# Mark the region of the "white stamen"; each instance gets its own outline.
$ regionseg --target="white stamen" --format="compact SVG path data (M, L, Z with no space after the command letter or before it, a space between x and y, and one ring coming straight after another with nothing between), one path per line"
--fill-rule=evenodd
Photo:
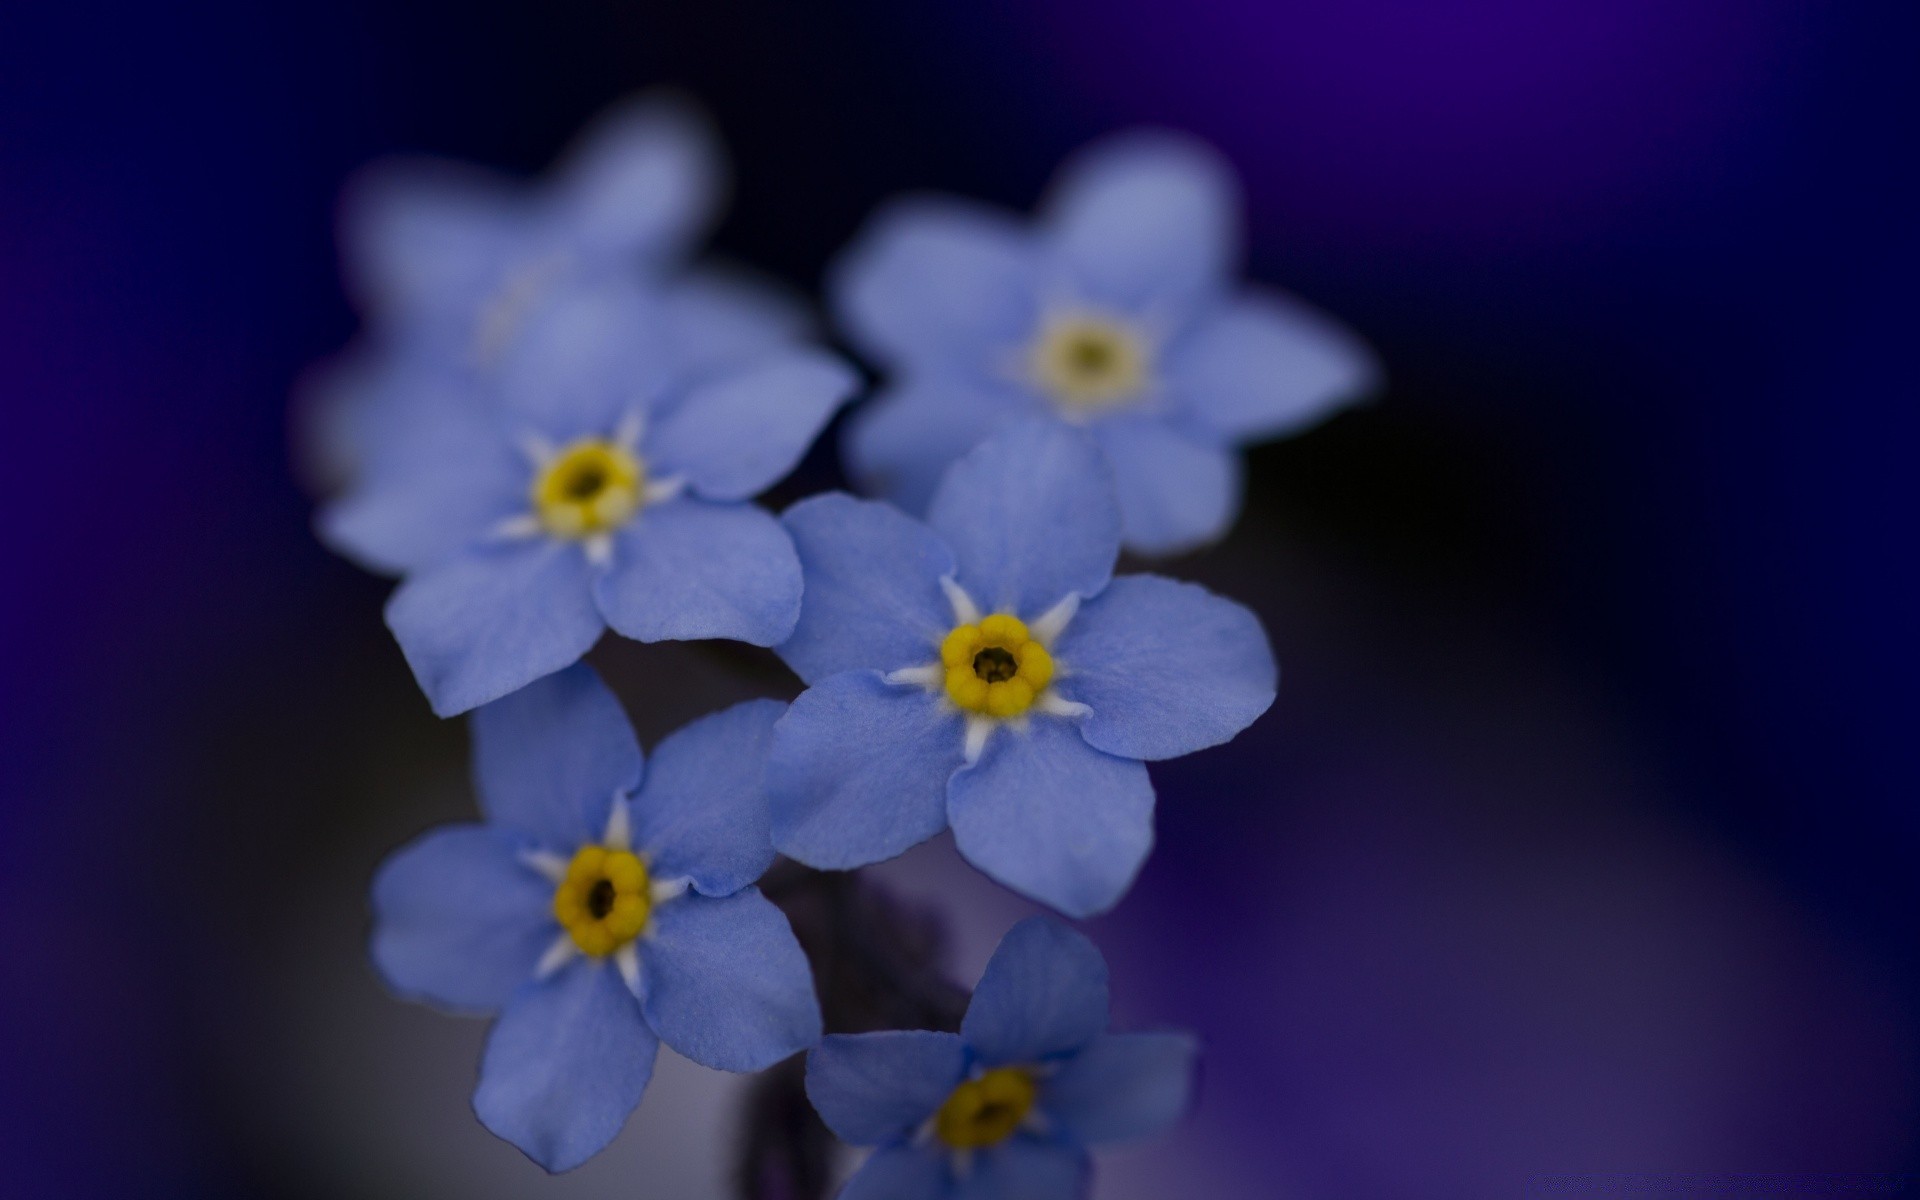
M1036 700L1035 707L1044 714L1059 717L1078 719L1091 715L1092 709L1084 703L1068 700L1049 689Z
M493 537L504 540L523 540L539 536L543 531L543 526L536 514L526 513L504 519L495 525L491 532Z
M964 761L969 767L978 761L995 726L996 722L990 718L979 716L970 716L966 719L964 738Z
M669 501L678 497L685 491L687 484L684 476L674 476L658 479L649 480L644 489L642 497L643 504L649 505Z
M628 411L622 418L616 428L614 435L615 443L625 449L632 451L637 447L646 429L647 423L646 414L637 408Z
M1030 635L1050 650L1053 644L1076 614L1082 598L1076 593L1069 594L1029 624Z
M570 934L563 932L542 956L535 968L535 979L542 980L548 978L563 967L580 953Z
M956 624L963 625L976 624L980 619L980 610L974 601L962 587L950 576L943 576L939 582L952 608Z
M684 877L671 879L654 879L650 881L649 895L651 905L655 907L679 898L691 888L691 879Z
M548 851L540 850L522 850L519 855L520 861L557 885L565 879L569 864L567 859Z
M641 966L635 942L628 942L613 953L613 961L630 993L638 1000L644 1001L645 997L641 972Z
M884 681L891 685L909 685L933 689L942 685L945 677L944 667L938 663L922 666L905 668L891 672L884 676Z
M1030 1108L1021 1122L1021 1128L1027 1132L1044 1137L1052 1133L1053 1124L1039 1108L1035 1107Z
M957 1148L951 1151L951 1164L952 1172L956 1180L965 1180L972 1174L975 1158L975 1152L970 1148Z
M521 434L519 441L520 449L535 468L544 468L557 456L557 449L550 440L536 432L528 431Z
M606 567L612 562L614 547L613 539L610 534L603 532L588 536L582 543L585 555L589 563L597 567Z
M609 848L624 851L631 849L631 821L630 812L623 792L616 791L613 796L612 806L604 829L602 843Z

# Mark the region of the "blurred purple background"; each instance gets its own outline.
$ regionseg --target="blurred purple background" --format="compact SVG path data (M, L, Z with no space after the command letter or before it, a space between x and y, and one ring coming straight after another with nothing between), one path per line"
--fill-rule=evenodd
M1093 928L1114 962L1122 1023L1195 1025L1210 1044L1202 1109L1175 1137L1111 1160L1100 1197L1509 1197L1542 1172L1893 1172L1920 1168L1920 654L1916 654L1915 138L1920 11L1909 4L1802 5L1764 0L1351 0L1343 4L1034 0L958 5L367 0L33 6L0 25L0 386L9 437L0 742L0 1196L455 1197L582 1195L708 1200L728 1154L728 1082L674 1062L613 1152L555 1183L476 1127L464 1106L481 1029L386 999L361 961L365 880L386 848L468 808L461 729L432 719L378 620L384 587L321 551L290 464L288 389L354 327L334 277L330 211L341 176L376 153L427 149L531 171L605 102L665 81L709 105L736 158L737 194L716 246L806 288L879 198L934 187L1025 207L1062 153L1115 125L1163 121L1216 140L1246 174L1254 271L1343 315L1380 347L1392 377L1384 402L1254 456L1251 505L1231 543L1174 567L1255 605L1283 660L1281 703L1233 746L1159 769L1161 847L1131 899ZM791 689L769 656L621 645L600 651L648 741L717 702ZM950 913L958 975L969 982L1018 908L934 846L881 873ZM822 454L799 486L835 482Z

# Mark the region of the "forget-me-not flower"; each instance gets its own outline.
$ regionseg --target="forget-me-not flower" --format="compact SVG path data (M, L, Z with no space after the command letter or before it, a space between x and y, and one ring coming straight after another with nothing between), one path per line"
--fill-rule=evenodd
M580 659L607 627L641 641L723 638L770 646L788 637L800 610L801 574L789 537L773 517L748 501L790 471L858 381L847 365L821 352L789 348L733 370L688 377L656 291L629 282L608 282L545 307L478 396L475 375L422 371L411 404L394 407L359 480L320 517L326 541L366 565L406 576L386 608L388 622L436 712L448 716L485 703Z
M831 1130L846 1143L878 1147L840 1193L840 1200L1076 1200L1088 1191L1088 1146L1132 1140L1161 1131L1189 1108L1197 1043L1185 1032L1109 1034L1108 971L1097 949L1082 936L1047 918L1029 918L1010 930L990 961L968 1008L959 1034L907 1031L828 1036L808 1057L806 1084L809 1099Z
M1033 227L987 208L945 200L907 200L882 212L840 260L829 283L838 318L862 349L893 374L889 389L849 424L845 455L862 484L921 512L947 463L1008 421L1037 412L1088 429L1112 465L1127 547L1148 554L1177 552L1220 537L1238 512L1241 490L1239 445L1297 431L1372 388L1379 373L1369 350L1331 319L1280 293L1235 287L1231 276L1239 256L1239 203L1230 168L1209 148L1174 135L1133 133L1098 144L1069 163Z
M1264 633L1253 613L1198 586L1149 575L1111 579L1121 533L1104 461L1085 433L1054 423L1028 421L984 442L949 469L923 525L890 505L835 493L800 501L782 517L799 551L806 581L800 621L778 653L810 685L779 723L767 771L776 849L816 868L844 869L888 859L951 825L961 854L997 881L1074 916L1110 907L1126 890L1151 846L1153 793L1143 761L1175 757L1226 741L1264 712L1275 696L1276 668Z
M487 822L435 829L392 855L374 879L372 957L396 992L459 1011L500 1011L485 1047L473 1108L486 1126L552 1172L576 1167L609 1143L640 1100L660 1042L709 1067L738 1072L760 1070L818 1041L822 1027L808 963L784 916L752 886L773 860L760 775L780 703L752 700L694 722L663 740L647 764L617 699L583 664L549 677L473 715L474 766Z

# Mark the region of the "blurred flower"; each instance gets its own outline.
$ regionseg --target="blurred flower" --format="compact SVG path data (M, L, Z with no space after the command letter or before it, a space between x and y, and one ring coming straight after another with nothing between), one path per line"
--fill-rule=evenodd
M1197 1044L1188 1033L1108 1034L1108 976L1101 954L1086 938L1047 918L1030 918L1010 930L988 964L958 1033L899 1031L827 1037L808 1057L807 1095L828 1126L848 1144L879 1147L840 1193L841 1200L941 1200L945 1198L1031 1197L1035 1200L1066 1200L1086 1194L1089 1168L1085 1147L1151 1135L1176 1121L1189 1108Z
M806 582L799 623L779 653L809 685L777 727L767 773L775 846L812 867L843 869L885 860L952 825L961 854L1000 883L1078 917L1106 909L1124 893L1152 845L1153 791L1142 761L1175 757L1227 741L1266 710L1275 695L1276 669L1264 633L1253 613L1200 587L1149 575L1110 580L1120 535L1106 467L1090 437L1054 423L1031 421L989 440L955 463L936 494L925 526L886 504L833 493L796 503L783 517L798 549Z
M588 668L576 665L477 712L473 719L476 774L487 822L435 829L393 855L374 879L372 957L385 980L401 994L456 1010L501 1012L488 1038L473 1106L484 1125L552 1172L576 1167L609 1143L642 1096L660 1042L709 1067L738 1072L762 1069L818 1041L822 1027L807 961L782 914L752 886L773 860L760 784L762 765L780 703L754 700L701 719L664 739L648 768L619 702Z
M1034 229L986 208L947 200L902 200L876 217L834 270L830 287L839 320L867 353L896 374L892 386L849 425L845 454L863 483L918 513L924 509L946 464L1008 421L1036 412L1089 429L1112 465L1128 548L1153 555L1184 550L1223 536L1239 509L1242 477L1236 446L1300 430L1377 385L1380 372L1369 350L1329 318L1280 293L1231 287L1239 239L1236 189L1229 168L1210 148L1174 135L1134 133L1097 145L1068 166Z

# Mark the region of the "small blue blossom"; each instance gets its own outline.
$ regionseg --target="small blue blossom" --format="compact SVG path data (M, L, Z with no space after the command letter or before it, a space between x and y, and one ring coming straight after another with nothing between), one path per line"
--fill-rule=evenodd
M436 712L449 716L487 702L580 659L607 627L641 641L724 638L771 646L788 636L800 611L801 575L790 540L774 517L747 501L789 472L858 382L848 366L822 352L788 348L727 371L690 372L677 350L678 331L654 289L622 280L576 291L546 307L485 383L470 373L421 368L410 375L409 402L384 409L358 479L321 517L321 535L334 547L372 569L406 576L387 607L387 620Z
M1168 1127L1188 1110L1198 1046L1186 1033L1109 1034L1108 971L1097 949L1081 935L1047 918L1029 918L1010 930L986 968L958 1034L912 1031L829 1036L808 1057L806 1083L809 1099L831 1130L848 1144L879 1147L840 1192L840 1200L1074 1200L1087 1194L1090 1170L1086 1146L1139 1139Z
M1128 548L1155 555L1187 549L1222 536L1239 510L1242 482L1238 446L1300 430L1376 386L1379 371L1368 349L1331 319L1280 293L1231 286L1239 251L1238 193L1229 167L1210 148L1174 135L1133 133L1098 144L1068 164L1033 228L987 208L947 200L905 200L882 212L839 261L829 284L838 319L863 350L893 373L890 387L849 425L844 454L861 483L916 512L923 511L946 464L997 428L1034 412L1089 429L1112 465Z
M1103 911L1123 895L1151 847L1154 794L1143 762L1179 756L1229 740L1270 706L1277 672L1264 632L1251 612L1198 586L1149 575L1110 579L1121 535L1105 463L1087 434L1057 423L1032 420L984 442L952 466L922 524L887 504L834 493L801 501L784 514L806 577L800 620L779 654L809 685L778 725L767 774L775 846L815 868L844 869L888 859L951 825L961 854L999 882L1074 916Z
M485 1047L473 1106L482 1123L552 1172L577 1167L609 1143L641 1098L660 1042L708 1067L737 1072L760 1070L819 1041L822 1026L808 964L783 915L752 886L772 861L760 775L780 703L752 700L695 722L664 739L647 765L618 702L587 666L574 666L473 714L474 762L486 822L435 829L392 855L373 881L372 960L398 993L457 1011L500 1012Z

